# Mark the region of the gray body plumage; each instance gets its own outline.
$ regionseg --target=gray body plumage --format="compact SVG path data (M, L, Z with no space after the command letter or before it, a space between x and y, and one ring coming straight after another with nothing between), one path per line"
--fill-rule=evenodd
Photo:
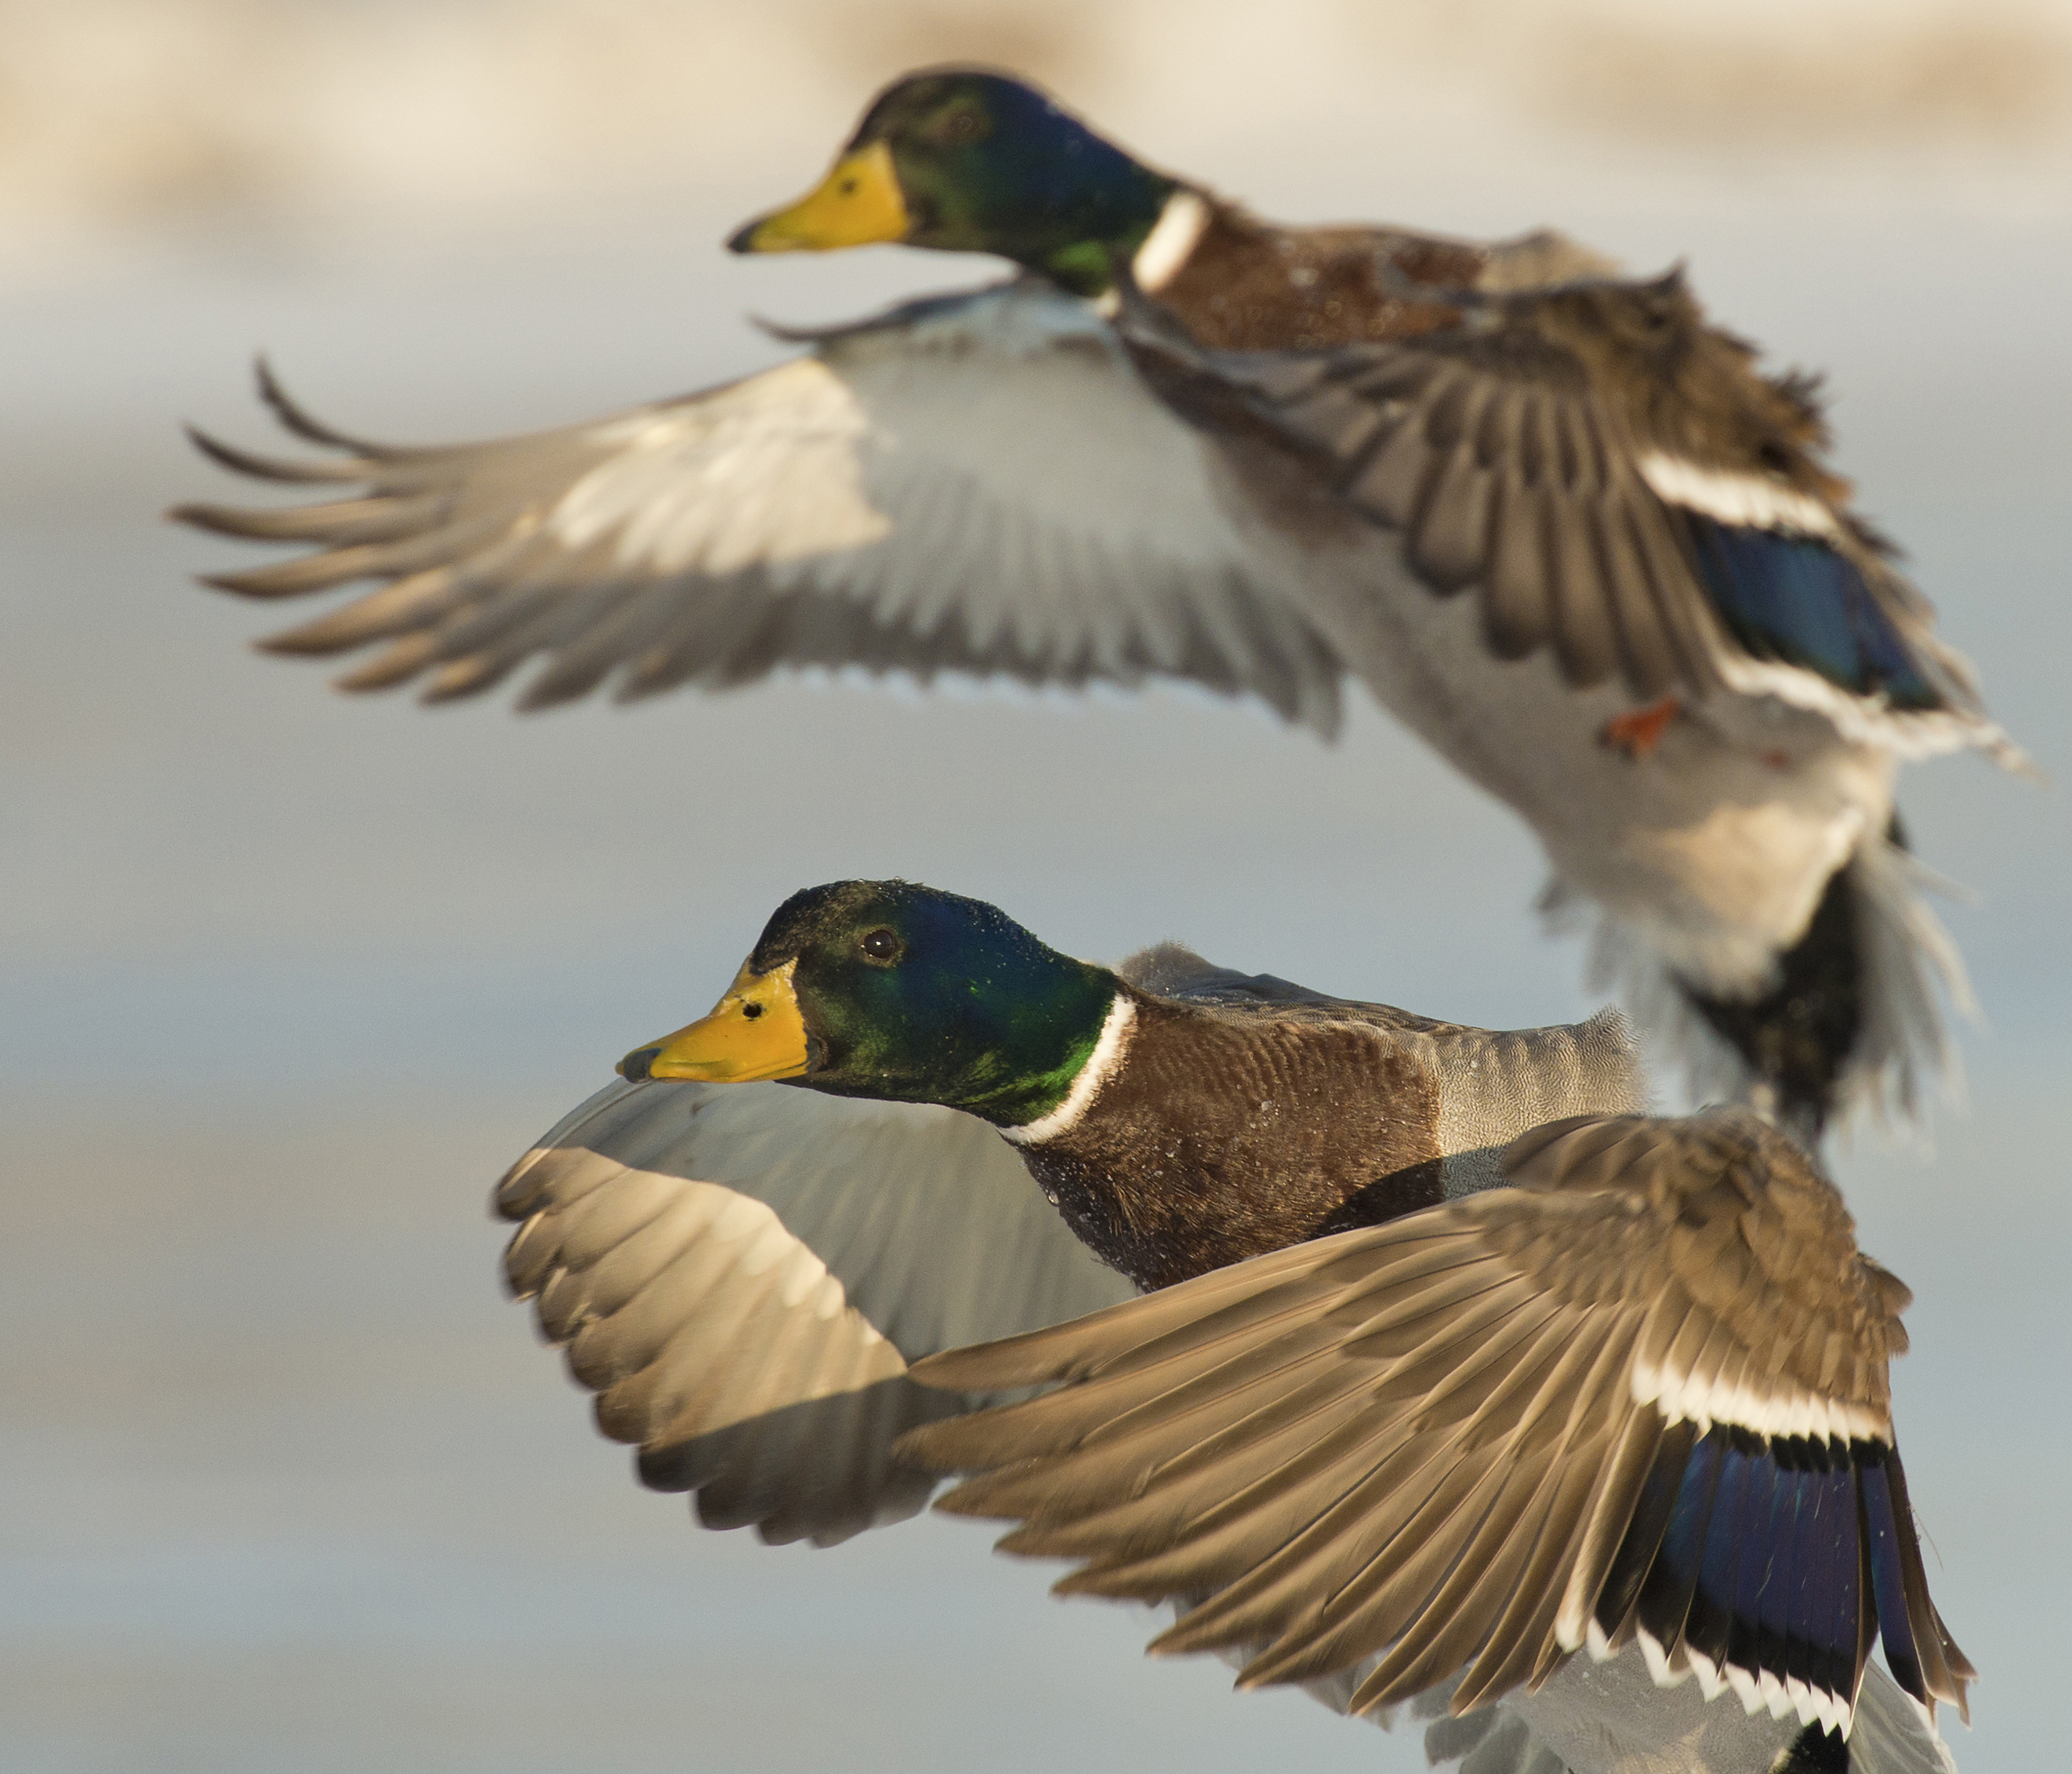
M1387 1007L1355 1006L1269 975L1244 975L1209 963L1180 944L1166 943L1137 952L1118 968L1126 979L1148 990L1241 1015L1259 1010L1298 1026L1307 1017L1322 1022L1371 1016L1393 1046L1405 1053L1436 1085L1437 1140L1443 1193L1448 1199L1501 1182L1497 1159L1511 1140L1535 1125L1572 1114L1636 1112L1648 1107L1649 1085L1626 1019L1609 1006L1582 1023L1516 1031L1493 1031L1410 1016Z

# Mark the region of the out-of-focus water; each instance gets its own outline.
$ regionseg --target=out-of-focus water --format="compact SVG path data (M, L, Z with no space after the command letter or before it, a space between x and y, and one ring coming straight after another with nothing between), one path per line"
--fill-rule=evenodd
M1330 749L1207 695L1068 697L789 681L730 696L538 717L331 696L312 670L244 651L271 614L193 590L184 577L237 552L155 521L171 500L226 491L179 442L179 417L255 439L241 365L262 344L309 402L349 429L432 437L542 425L754 368L775 352L735 317L832 318L984 268L886 253L800 265L726 261L712 244L739 208L730 195L524 238L294 257L148 253L0 292L0 1055L8 1156L0 1181L0 1763L23 1771L884 1769L1422 1765L1416 1744L1334 1719L1299 1696L1230 1696L1219 1665L1139 1664L1147 1616L1045 1598L1043 1572L993 1558L970 1526L924 1521L822 1553L694 1531L678 1501L640 1493L499 1287L487 1185L636 1038L704 1007L783 893L838 876L901 873L996 900L1060 947L1099 957L1174 934L1231 963L1490 1025L1541 1022L1586 1009L1574 947L1543 941L1529 913L1539 864L1522 834L1367 709ZM1959 1755L1971 1769L2046 1768L2062 1759L2049 1656L2070 1560L2054 1477L2066 1465L2063 1122L2071 844L2064 796L1959 759L1914 772L1901 798L1921 854L1980 894L1949 910L1993 1028L1967 1038L1971 1112L1943 1117L1934 1160L1864 1150L1844 1168L1867 1244L1916 1288L1899 1421L1942 1608L1984 1675ZM1577 191L1557 219L1642 266L1687 253L1715 309L1790 359L1832 370L1844 462L1984 671L1996 710L2062 782L2072 770L2065 540L2072 355L2061 321L2072 236L2061 216L1988 215L1942 199L1682 201L1662 179L1613 205ZM1293 146L1248 187L1268 207L1365 211L1356 167L1308 168ZM1463 199L1462 228L1527 224L1494 183Z

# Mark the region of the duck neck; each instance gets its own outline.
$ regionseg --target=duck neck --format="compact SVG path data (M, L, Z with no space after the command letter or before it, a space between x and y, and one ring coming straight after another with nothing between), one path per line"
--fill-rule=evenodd
M1030 1093L1028 1106L1042 1105L1042 1112L1018 1124L1001 1126L1003 1137L1020 1146L1039 1146L1067 1136L1083 1120L1110 1078L1120 1070L1127 1055L1137 1021L1137 1000L1125 988L1116 991L1091 1044L1075 1043L1075 1070L1054 1072L1045 1082L1042 1094Z
M1382 1030L1358 1025L1235 1018L1124 986L1099 1046L1053 1112L1003 1131L1079 1240L1144 1289L1159 1287L1258 1254L1437 1202L1441 1192L1437 1086L1412 1052Z
M1136 266L1155 240L1187 236L1190 206L1199 207L1201 200L1174 180L1134 167L1135 175L1120 192L1104 192L1096 226L1079 239L1060 244L1036 236L1013 257L1075 294L1091 298L1105 295L1115 285L1118 265Z

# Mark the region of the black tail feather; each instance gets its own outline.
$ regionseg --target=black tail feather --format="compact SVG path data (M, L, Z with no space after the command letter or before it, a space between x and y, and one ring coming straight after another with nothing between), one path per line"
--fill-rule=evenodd
M1865 968L1855 884L1846 864L1831 877L1805 934L1779 958L1778 984L1758 999L1722 999L1685 987L1686 996L1708 1025L1735 1049L1753 1077L1770 1088L1779 1122L1816 1144L1838 1101L1842 1078L1864 1031Z

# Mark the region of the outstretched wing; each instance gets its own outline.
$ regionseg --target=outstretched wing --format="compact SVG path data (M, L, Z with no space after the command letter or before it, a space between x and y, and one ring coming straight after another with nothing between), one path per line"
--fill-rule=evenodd
M890 1452L902 1430L965 1405L906 1378L908 1361L956 1345L1057 1322L1129 1296L1133 1290L1075 1241L1013 1153L988 1125L944 1109L841 1100L785 1086L613 1084L576 1111L515 1165L497 1189L497 1211L522 1223L506 1252L506 1272L514 1294L534 1301L542 1334L567 1349L572 1374L594 1393L603 1432L639 1446L639 1475L656 1489L693 1491L708 1526L756 1526L766 1539L832 1541L922 1508L935 1480Z
M1514 1187L1251 1260L1071 1324L920 1365L926 1382L986 1390L1070 1382L1030 1401L912 1432L901 1451L935 1469L976 1473L942 1507L1023 1521L1005 1548L1082 1561L1060 1589L1190 1604L1157 1649L1246 1649L1245 1684L1311 1681L1366 1664L1350 1704L1376 1710L1459 1678L1449 1704L1458 1714L1548 1676L1581 1646L1610 1656L1637 1639L1659 1681L1695 1670L1708 1694L1731 1684L1749 1705L1847 1729L1868 1652L1881 1631L1894 1677L1921 1700L1963 1702L1969 1669L1929 1601L1889 1418L1887 1369L1906 1291L1858 1255L1840 1198L1783 1137L1741 1111L1675 1120L1581 1118L1534 1130L1506 1155Z
M1550 651L1568 681L1584 688L1619 676L1642 699L1676 690L1701 697L1719 685L1782 697L1909 754L1999 742L1966 663L1934 636L1932 610L1844 506L1848 488L1821 465L1826 429L1808 383L1758 375L1749 347L1709 326L1679 275L1651 283L1592 281L1490 298L1462 296L1455 323L1410 339L1313 352L1194 353L1141 306L1128 326L1145 370L1182 410L1223 413L1235 388L1254 418L1306 456L1360 513L1401 537L1407 567L1436 597L1475 591L1486 649L1507 661Z
M567 429L477 444L406 450L353 440L309 419L262 371L262 391L288 429L340 454L302 464L269 462L196 434L199 446L226 466L264 478L355 486L345 500L268 511L188 504L172 514L188 524L244 537L314 544L313 553L206 581L255 598L291 597L367 580L377 588L263 644L277 652L330 654L387 643L343 682L364 689L421 677L432 699L482 692L528 660L545 661L521 700L532 708L581 696L614 676L621 696L749 682L784 665L1005 675L1034 684L1136 683L1157 675L1260 696L1285 715L1330 731L1338 720L1338 663L1304 618L1247 573L1245 548L1214 493L1207 444L1145 389L1108 326L1087 304L1033 279L902 306L870 322L812 335L810 354L743 381Z

